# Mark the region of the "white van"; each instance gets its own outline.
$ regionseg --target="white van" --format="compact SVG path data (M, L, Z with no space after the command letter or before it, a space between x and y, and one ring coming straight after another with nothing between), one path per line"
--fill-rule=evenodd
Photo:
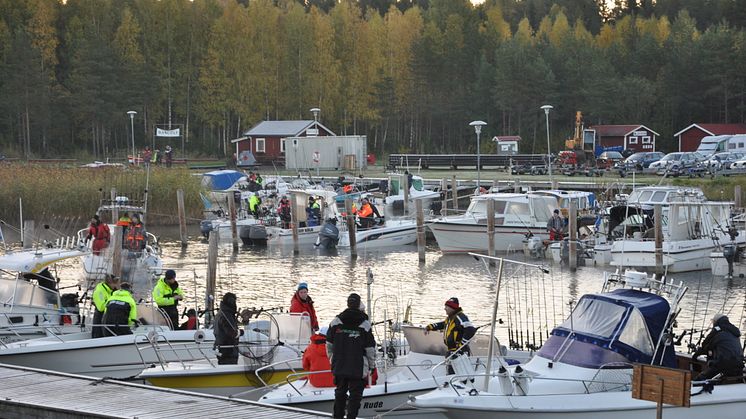
M731 150L729 142L732 136L730 135L718 135L716 136L707 136L703 137L701 141L699 146L696 151L706 157L708 157L714 154L720 152L729 151L737 151L735 150Z
M726 151L735 152L746 152L746 134L739 134L731 136L728 142L727 149Z

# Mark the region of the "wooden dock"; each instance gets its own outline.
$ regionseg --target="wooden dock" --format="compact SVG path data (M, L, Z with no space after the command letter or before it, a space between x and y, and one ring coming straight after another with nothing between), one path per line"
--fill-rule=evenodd
M173 417L184 418L221 418L284 419L330 417L332 415L299 409L263 404L256 402L194 393L105 379L95 378L15 366L0 364L0 417L7 418L165 418Z

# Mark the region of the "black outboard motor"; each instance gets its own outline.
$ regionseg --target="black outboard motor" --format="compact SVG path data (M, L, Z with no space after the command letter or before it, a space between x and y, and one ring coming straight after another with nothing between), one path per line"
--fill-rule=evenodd
M339 239L339 230L336 225L337 220L335 216L334 218L327 219L325 223L322 227L319 233L319 236L317 240L316 246L326 249L333 249L337 246Z
M200 229L201 233L205 238L209 238L209 235L213 228L212 220L202 220L200 223Z

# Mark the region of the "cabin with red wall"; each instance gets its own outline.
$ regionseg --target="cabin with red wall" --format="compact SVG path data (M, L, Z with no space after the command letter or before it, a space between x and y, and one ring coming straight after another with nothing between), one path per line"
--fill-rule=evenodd
M242 137L230 141L236 145L236 156L240 165L246 151L251 152L258 164L270 164L275 163L283 166L285 162L285 147L292 145L286 143L286 138L299 137L336 136L332 131L317 121L313 120L292 120L288 121L262 121L244 133Z
M652 151L656 151L656 138L659 134L643 125L596 125L584 129L585 134L591 133L594 137L596 146L607 147L621 147L626 150L630 150L634 152Z
M678 141L680 152L685 152L696 151L699 146L702 139L707 136L727 135L746 134L746 124L716 124L694 123L678 132L673 135Z

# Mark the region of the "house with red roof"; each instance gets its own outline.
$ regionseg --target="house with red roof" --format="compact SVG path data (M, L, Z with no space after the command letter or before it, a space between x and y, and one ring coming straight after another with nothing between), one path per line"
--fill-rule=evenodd
M674 134L674 137L678 139L679 147L679 151L683 152L688 151L696 151L699 146L702 139L707 136L727 135L746 134L746 124L721 124L695 123Z
M282 165L285 161L286 139L291 138L306 137L335 136L336 134L316 120L287 120L283 121L262 121L244 133L242 137L230 141L236 145L236 156L240 167L245 159L249 161L253 158L260 164L277 163Z
M510 155L517 154L519 150L519 143L521 140L521 136L496 136L491 139L496 143L496 150L498 155Z
M659 134L644 125L596 125L584 129L584 136L593 135L594 144L603 148L614 147L621 147L626 150L630 150L634 152L651 151L655 151L656 147L656 138Z

